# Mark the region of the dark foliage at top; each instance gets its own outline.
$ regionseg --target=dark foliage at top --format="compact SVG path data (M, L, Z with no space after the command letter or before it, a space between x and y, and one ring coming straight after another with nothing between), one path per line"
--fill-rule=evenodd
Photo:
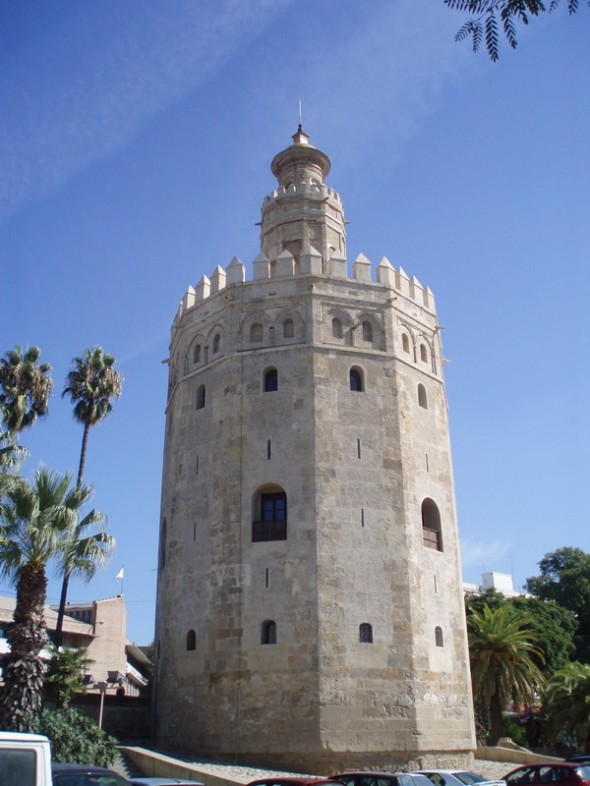
M454 10L470 14L471 18L463 24L455 36L455 40L460 41L471 36L474 52L479 52L483 41L490 58L494 62L499 59L499 43L501 30L511 48L515 49L518 45L515 21L528 25L530 18L547 11L552 12L560 5L560 0L553 0L548 4L538 0L444 0L445 4ZM567 7L570 14L577 12L580 0L567 0ZM587 3L590 8L590 0Z

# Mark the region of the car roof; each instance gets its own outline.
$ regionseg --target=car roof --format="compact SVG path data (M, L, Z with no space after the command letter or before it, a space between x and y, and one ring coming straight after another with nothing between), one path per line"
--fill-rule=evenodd
M528 768L540 769L541 768L556 767L565 768L574 771L581 769L586 771L590 771L590 764L578 761L579 762L563 761L560 761L552 763L543 763L523 764L513 769L504 775L502 779L506 780L514 774L521 770Z
M348 776L369 776L373 777L384 776L393 776L398 774L398 773L383 771L346 771L348 772L339 773L330 777L336 778Z
M382 771L350 771L352 772L339 773L332 776L331 777L336 780L343 778L350 777L385 778L397 779L401 776L409 776L421 783L428 782L427 778L424 774L416 772L412 772L398 771L394 772Z
M339 773L330 777L337 778L348 776L357 776L384 777L396 777L400 775L407 775L414 774L414 772L392 771L348 771L350 772Z
M549 763L537 762L529 764L522 764L510 771L508 775L524 768L559 767L565 767L569 769L576 769L584 765L580 762L579 762L561 760L559 761Z
M442 773L453 774L463 772L471 772L471 770L463 769L436 768L436 769L432 768L432 769L417 770L414 772L421 773L429 772L438 773Z
M307 784L311 786L315 784L331 783L331 779L311 776L270 776L268 777L249 782L248 786L255 786L258 784L274 783L289 784Z
M153 777L149 778L132 778L128 781L136 786L176 786L180 783L180 786L204 786L203 781L190 781L183 778L170 778Z
M105 773L112 773L113 771L106 768L94 765L81 764L77 763L70 763L52 762L51 767L53 772L72 772L104 774Z

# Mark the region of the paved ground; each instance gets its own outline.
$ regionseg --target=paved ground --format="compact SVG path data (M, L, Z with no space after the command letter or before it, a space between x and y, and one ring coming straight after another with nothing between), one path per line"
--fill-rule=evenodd
M213 775L221 776L235 781L239 783L246 784L253 780L270 776L276 774L299 774L280 772L266 769L225 764L218 764L207 761L191 760L203 773L209 772ZM472 770L490 780L498 780L517 766L512 763L476 760ZM118 762L112 767L121 774L127 777L139 775L136 768L132 768L132 765L121 756ZM202 778L206 781L206 775Z
M519 765L512 762L496 762L480 760L475 760L473 766L473 771L485 777L489 780L493 780L500 779L514 769Z

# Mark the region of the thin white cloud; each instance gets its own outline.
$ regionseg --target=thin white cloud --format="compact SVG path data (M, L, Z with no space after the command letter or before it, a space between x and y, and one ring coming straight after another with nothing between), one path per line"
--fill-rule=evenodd
M461 539L462 568L465 575L475 576L474 580L478 578L481 573L495 570L501 572L511 572L510 570L506 570L511 548L509 541L502 539L493 539L485 540L468 536Z
M177 0L173 3L73 4L67 17L4 55L0 61L0 220L24 205L49 194L97 159L104 158L130 140L147 120L162 111L205 80L247 40L259 34L290 0Z
M309 37L306 48L297 54L307 68L300 70L284 65L280 82L269 72L258 92L258 102L272 105L277 116L293 117L297 98L304 98L304 124L314 143L321 144L322 138L330 139L330 155L355 169L363 159L379 155L385 172L395 165L405 144L440 105L446 89L461 80L468 79L481 67L469 48L455 43L454 35L461 18L451 13L444 5L434 4L429 0L399 0L395 2L374 2L369 6L370 12L360 17L354 29L335 28L319 48L317 39Z

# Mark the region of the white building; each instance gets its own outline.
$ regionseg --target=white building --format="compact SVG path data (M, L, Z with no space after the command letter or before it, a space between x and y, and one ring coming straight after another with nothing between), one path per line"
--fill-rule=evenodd
M514 589L513 575L504 573L491 571L482 573L482 579L481 584L467 583L463 584L465 594L470 595L479 595L490 589L494 589L506 597L515 597L525 594Z

